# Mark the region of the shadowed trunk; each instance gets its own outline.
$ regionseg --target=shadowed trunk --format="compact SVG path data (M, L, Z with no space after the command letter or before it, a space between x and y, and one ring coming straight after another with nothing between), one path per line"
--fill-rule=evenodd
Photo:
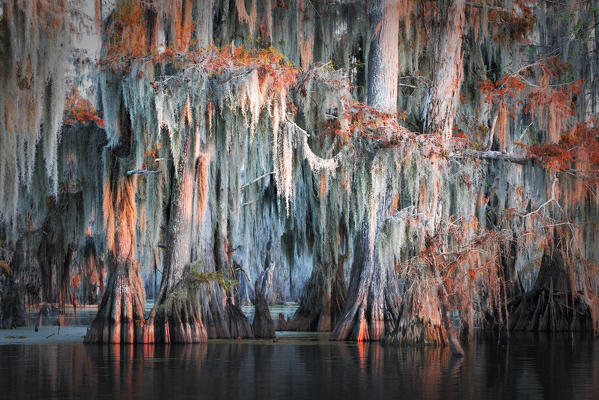
M231 206L235 199L231 198L235 183L234 177L238 172L235 168L235 163L231 162L231 149L234 145L230 136L226 131L232 128L227 121L217 119L214 129L217 133L212 140L215 148L214 163L210 168L210 196L206 212L201 225L199 258L203 260L202 272L209 273L218 273L224 277L233 275L234 267L233 254L237 250L231 247L234 242L232 230L233 211ZM202 287L200 291L200 297L203 321L209 338L253 338L252 329L248 319L242 311L232 289L223 287L216 282L212 282L208 287Z
M325 265L316 265L313 273L305 288L298 307L291 321L285 323L285 330L302 331L331 331L336 324L337 320L343 309L346 293L343 271L343 267L344 257L340 256L339 266L332 263Z
M334 340L379 341L392 332L399 313L400 298L398 285L390 264L381 262L379 252L374 250L370 244L373 240L367 221L362 224L362 228L357 236L355 254L348 294L342 314L330 338Z
M25 310L24 297L21 289L14 279L12 269L6 263L6 267L0 266L0 329L7 329L25 325Z
M577 278L566 270L571 263L567 263L561 249L557 247L545 253L542 260L541 267L532 291L525 293L511 301L508 305L510 311L509 328L516 331L592 331L597 333L597 329L599 310L596 291L588 286L581 290L577 290Z
M198 272L190 266L191 260L193 204L193 173L190 165L195 165L194 158L191 153L191 135L188 131L182 141L183 150L180 155L179 164L174 172L175 176L172 178L173 186L171 193L170 216L168 225L165 264L162 279L160 293L150 316L145 341L150 342L157 342L168 343L172 342L187 343L205 342L207 338L206 330L203 324L198 297L199 282L194 281L194 275Z
M267 268L255 282L255 297L254 304L255 308L254 319L252 325L253 333L255 338L274 338L276 337L274 325L269 309L266 296L271 282L274 265L270 263L267 255Z
M370 195L379 198L375 206L369 209L368 214L373 214L365 218L355 240L355 247L350 284L344 307L330 338L336 340L379 341L392 331L399 312L400 297L398 283L392 268L393 264L380 259L380 252L375 247L375 242L384 221L378 206L389 202L385 194L374 193ZM369 4L369 23L374 37L370 43L368 73L368 105L390 113L395 113L397 108L399 17L399 2L388 0L378 0Z
M306 331L315 331L328 332L334 328L343 309L347 290L344 275L345 263L348 258L348 244L349 240L345 224L336 221L326 207L332 207L327 199L321 196L317 218L325 218L325 223L310 224L309 230L315 228L314 265L312 273L304 288L297 310L294 315L292 320L284 324L285 330ZM323 226L326 232L320 232Z

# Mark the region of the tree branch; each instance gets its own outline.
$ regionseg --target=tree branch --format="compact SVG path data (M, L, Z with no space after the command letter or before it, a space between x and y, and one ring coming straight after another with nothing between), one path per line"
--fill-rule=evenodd
M126 175L129 176L133 175L134 174L141 174L148 175L157 174L163 172L160 170L154 170L138 169L135 169L127 171Z
M490 10L494 10L503 12L507 13L511 13L511 11L507 9L501 7L484 4L480 4L473 2L466 2L466 6L474 7L479 8L485 8L485 7Z
M310 137L310 134L306 131L300 127L294 122L291 119L287 118L286 117L286 121L290 123L296 130L303 134L307 137Z
M271 171L260 176L247 183L243 184L240 188L240 189L244 189L244 188L249 186L254 183L270 175L272 175L276 172L272 171Z
M470 157L482 159L493 160L502 160L507 161L518 164L523 165L527 164L530 159L529 157L523 155L519 155L503 153L498 151L492 151L488 150L484 151L466 150L462 152L455 152L450 154L450 158L458 159L463 158Z

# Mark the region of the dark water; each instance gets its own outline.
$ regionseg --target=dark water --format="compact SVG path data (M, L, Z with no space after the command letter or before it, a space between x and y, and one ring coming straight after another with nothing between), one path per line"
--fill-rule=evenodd
M375 399L382 398L405 399L415 398L430 399L528 399L545 398L568 399L599 399L599 342L579 336L513 336L509 344L475 343L469 346L463 359L452 358L447 350L430 348L423 349L386 347L376 344L363 345L332 343L322 336L290 336L282 336L278 342L213 342L198 345L142 346L107 346L74 344L12 345L0 346L0 399L88 399L105 398L162 399L167 400L183 398L199 399Z

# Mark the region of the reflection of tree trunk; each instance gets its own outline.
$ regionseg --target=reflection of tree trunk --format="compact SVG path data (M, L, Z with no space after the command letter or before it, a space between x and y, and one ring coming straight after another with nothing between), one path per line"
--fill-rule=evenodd
M191 138L189 132L182 141L183 147L177 168L172 179L173 187L171 192L170 213L168 224L165 264L162 279L160 293L150 316L146 341L191 343L207 341L207 333L202 321L200 307L198 299L198 285L194 284L192 275L196 272L186 268L191 262L193 199L193 174L190 164L195 165L191 151Z

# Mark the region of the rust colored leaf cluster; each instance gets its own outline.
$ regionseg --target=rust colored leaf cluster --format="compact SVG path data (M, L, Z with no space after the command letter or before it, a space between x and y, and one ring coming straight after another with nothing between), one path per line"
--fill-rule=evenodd
M595 120L588 122L581 122L571 129L566 133L562 135L558 143L539 144L528 146L529 152L535 157L541 161L546 168L558 171L571 171L576 174L596 183L599 182L599 128Z
M64 124L69 125L86 124L93 121L98 127L103 128L105 123L101 112L97 111L91 102L81 97L76 87L74 88L67 98L65 108L65 115Z
M397 116L392 114L383 112L375 108L359 102L351 102L345 104L344 116L348 123L348 129L343 129L339 128L334 132L347 140L351 137L366 139L383 147L391 147L399 143L406 134L413 134L412 132L398 124Z
M493 38L495 42L503 44L523 42L536 23L536 17L533 10L534 0L516 0L511 10L498 8L491 9L488 15L489 23L493 30Z
M563 62L556 57L542 59L534 63L527 65L512 73L505 75L495 82L488 80L480 82L479 86L485 102L496 105L499 117L498 124L499 137L505 137L506 120L508 116L514 119L521 110L535 120L541 129L546 130L551 141L557 141L563 131L568 125L569 120L575 113L575 105L572 98L580 93L584 80L580 79L572 82L561 83L561 78L570 68L569 64Z
M112 19L106 29L107 41L103 44L107 50L106 54L99 62L102 66L110 69L116 72L119 71L125 74L130 71L133 60L147 56L150 52L146 42L147 32L146 21L144 17L145 10L138 1L128 1L116 8L112 15Z
M10 276L12 276L13 272L13 271L9 264L2 260L0 260L0 271L4 271L6 273Z

